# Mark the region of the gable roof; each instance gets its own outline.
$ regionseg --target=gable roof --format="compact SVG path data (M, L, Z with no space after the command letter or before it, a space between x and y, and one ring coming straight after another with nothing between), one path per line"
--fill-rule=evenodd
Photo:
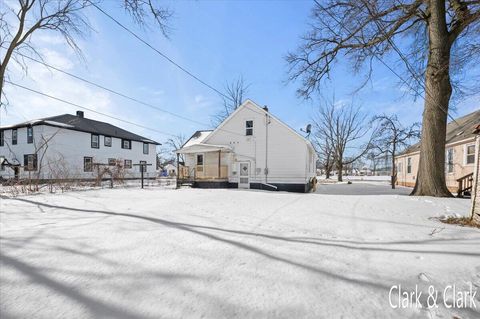
M480 125L480 110L478 110L473 112L448 123L447 126L446 139L445 144L450 144L471 138L473 138L475 135L474 131L476 127ZM408 154L414 152L420 151L420 142L419 142L409 147L403 152L400 155Z
M45 125L78 131L102 135L114 137L122 139L126 139L134 141L143 142L159 145L161 144L152 140L133 133L108 123L94 120L69 114L64 114L56 116L48 117L30 121L24 122L14 125L0 127L0 129L12 129L31 126Z
M263 108L251 100L247 99L219 125L217 127L212 133L208 135L204 142L207 143L209 139L213 136L219 131L221 131L223 126L231 119L242 109L250 105L256 108L255 112L258 112L262 114L269 114L270 118L278 122L288 130L298 137L310 147L314 151L313 146L310 141L293 129L285 123Z
M188 147L194 145L202 143L212 132L214 130L199 130L194 133L180 148Z

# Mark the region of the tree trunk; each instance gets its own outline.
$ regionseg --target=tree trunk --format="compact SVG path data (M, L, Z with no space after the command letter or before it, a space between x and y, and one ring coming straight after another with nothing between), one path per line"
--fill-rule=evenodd
M341 161L337 163L337 167L338 181L341 182L343 181L343 164Z
M396 173L395 156L395 152L393 152L392 159L391 180L391 188L394 189L395 189L396 179Z
M429 49L428 64L426 69L425 82L425 100L422 124L420 155L420 159L416 182L414 189L410 195L423 196L447 197L452 196L446 186L445 173L445 152L446 130L449 101L452 90L449 76L450 46L446 24L445 15L445 5L444 1L438 0L430 0L430 17L428 26L429 42Z

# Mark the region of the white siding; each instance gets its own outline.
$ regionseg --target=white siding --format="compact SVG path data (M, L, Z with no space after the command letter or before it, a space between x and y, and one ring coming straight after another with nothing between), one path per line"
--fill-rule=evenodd
M250 183L298 183L305 184L315 173L315 156L304 139L289 128L269 115L270 123L267 127L265 113L254 105L248 103L240 109L217 130L207 137L204 144L227 145L233 148L234 155L229 166L229 181L233 183L238 182L238 162L250 162ZM246 120L254 120L253 136L246 136ZM263 172L267 164L268 170L268 176ZM268 142L267 139L267 129L268 131Z
M48 142L48 147L45 153L43 160L40 159L43 149L38 152L38 165L42 164L40 172L40 178L51 178L53 170L49 168L63 164L67 167L70 175L69 178L94 178L97 174L90 172L84 172L83 167L83 161L84 157L93 157L93 161L99 163L108 163L108 158L114 158L123 162L125 159L132 160L132 164L137 164L142 160L152 165L147 167L147 172L146 176L154 177L156 166L156 145L149 143L149 154L143 154L143 142L132 141L132 149L121 149L121 139L117 138L112 138L112 146L108 147L104 146L104 136L100 134L99 149L91 148L91 134L89 133L60 128L44 125L33 126L34 144L27 144L27 128L18 128L18 145L11 145L11 129L4 130L4 135L5 139L4 146L0 148L0 156L3 156L10 161L15 158L23 165L23 156L26 154L35 154L35 148L39 148L44 144L44 140L52 139ZM138 166L134 166L126 171L126 177L136 177L140 176L140 170ZM4 171L0 171L0 176L6 178L13 177L13 170L7 167ZM25 172L22 168L20 171L20 177L27 177L31 174L35 174L37 172Z

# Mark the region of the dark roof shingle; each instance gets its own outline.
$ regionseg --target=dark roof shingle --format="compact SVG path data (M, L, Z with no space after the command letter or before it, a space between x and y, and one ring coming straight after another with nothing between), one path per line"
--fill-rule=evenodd
M36 120L25 122L10 126L0 127L2 129L8 129L40 125L46 125L90 133L114 137L124 139L161 145L161 144L152 140L133 133L108 123L94 120L69 114L64 114L56 116L48 117Z

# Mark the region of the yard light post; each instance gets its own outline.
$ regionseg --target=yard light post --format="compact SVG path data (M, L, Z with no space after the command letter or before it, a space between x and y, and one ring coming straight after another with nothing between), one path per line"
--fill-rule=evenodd
M141 187L143 190L144 186L144 171L146 171L146 167L149 166L153 165L151 164L144 163L141 163L137 164L133 164L133 166L138 166L140 167L141 177Z

